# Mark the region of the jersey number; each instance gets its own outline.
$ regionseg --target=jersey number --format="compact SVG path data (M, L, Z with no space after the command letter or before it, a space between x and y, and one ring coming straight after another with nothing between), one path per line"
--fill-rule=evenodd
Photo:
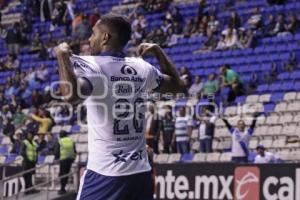
M118 119L114 119L114 134L117 135L126 135L130 133L129 127L128 124L123 125L123 127L121 127L121 123L120 125L121 120L126 118L129 116L130 104L128 100L126 99L118 99L115 104L115 105L118 110L122 106L126 108L123 108L124 112L119 113L116 115ZM133 117L131 117L133 121L132 123L136 133L142 133L143 129L143 127L144 113L138 111L141 109L145 106L144 104L144 100L141 98L137 98L134 103L133 110L134 108L134 113Z

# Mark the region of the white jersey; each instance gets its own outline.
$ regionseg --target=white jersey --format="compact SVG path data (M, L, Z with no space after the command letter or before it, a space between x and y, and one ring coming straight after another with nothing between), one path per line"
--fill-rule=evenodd
M100 56L74 56L70 57L77 77L82 77L88 80L93 88L92 94L84 101L87 109L88 135L88 160L87 169L91 170L103 175L110 176L121 176L134 174L149 171L151 170L148 160L144 135L144 120L145 106L144 101L146 97L145 92L155 89L159 87L162 79L162 74L154 67L141 58L128 57Z
M253 129L249 128L247 130L246 128L244 132L240 132L237 128L232 128L230 131L232 135L232 156L235 157L243 157L248 156L248 147L249 141L253 133Z
M273 153L269 152L266 152L265 150L265 154L264 156L258 155L260 154L256 155L254 163L262 164L265 163L273 163L277 160L276 159Z

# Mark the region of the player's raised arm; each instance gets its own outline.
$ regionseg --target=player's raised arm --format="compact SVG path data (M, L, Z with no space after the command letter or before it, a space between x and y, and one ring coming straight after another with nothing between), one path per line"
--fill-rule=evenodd
M150 55L154 55L157 59L159 63L161 72L162 72L164 76L163 79L162 84L157 91L163 93L168 92L177 93L184 92L185 88L183 83L178 74L174 65L171 61L170 59L159 45L155 44L147 43L142 43L138 48L137 52L138 56L143 56L147 54Z
M80 90L81 94L84 94L86 96L90 95L92 91L92 87L88 80L87 80L83 78L77 78L74 72L70 59L71 52L69 47L66 43L62 43L57 47L55 49L56 56L58 61L59 69L60 88L65 101L72 103L79 103L79 102L84 99L79 98L78 93L78 88Z

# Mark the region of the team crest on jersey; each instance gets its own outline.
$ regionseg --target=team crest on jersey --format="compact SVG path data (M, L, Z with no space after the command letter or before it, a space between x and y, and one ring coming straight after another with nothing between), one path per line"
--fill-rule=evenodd
M132 67L128 65L124 65L121 69L121 73L125 75L137 75L137 71Z

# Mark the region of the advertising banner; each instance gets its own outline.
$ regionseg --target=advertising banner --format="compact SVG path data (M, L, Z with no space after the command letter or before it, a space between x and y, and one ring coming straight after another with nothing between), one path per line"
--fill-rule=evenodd
M156 199L166 200L171 199L194 199L217 200L300 200L300 164L276 164L248 165L238 165L231 163L188 163L184 164L162 164L156 165Z

